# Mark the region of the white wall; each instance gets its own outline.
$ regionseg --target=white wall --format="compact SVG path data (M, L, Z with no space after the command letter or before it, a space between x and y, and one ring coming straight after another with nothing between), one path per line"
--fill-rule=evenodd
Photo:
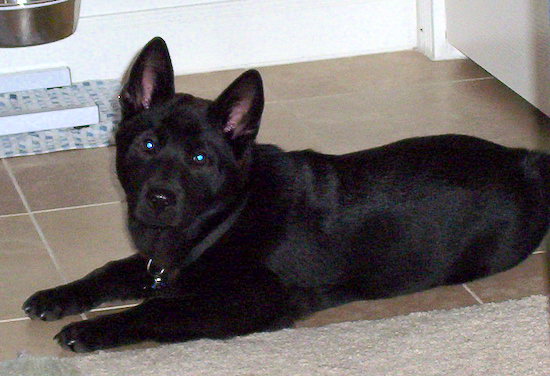
M120 78L133 57L150 38L158 35L163 37L169 45L177 74L266 65L410 49L416 47L416 6L413 0L160 0L154 1L114 0L83 0L79 25L75 34L63 40L45 45L21 48L0 49L0 73L61 66L69 66L74 82L92 79Z
M81 11L81 16L86 17L113 14L138 12L138 11L174 8L184 6L190 6L210 3L229 2L239 2L234 0L167 0L142 1L129 0L82 0Z

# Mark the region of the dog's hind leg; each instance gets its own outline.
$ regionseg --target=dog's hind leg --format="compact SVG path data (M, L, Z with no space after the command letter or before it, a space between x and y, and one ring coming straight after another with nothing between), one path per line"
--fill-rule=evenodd
M66 316L85 312L107 301L145 298L150 291L143 288L152 277L147 273L146 260L137 255L125 259L109 262L104 266L95 270L83 278L68 284L37 292L30 297L23 305L23 309L29 317L33 319L38 318L45 321L56 320Z

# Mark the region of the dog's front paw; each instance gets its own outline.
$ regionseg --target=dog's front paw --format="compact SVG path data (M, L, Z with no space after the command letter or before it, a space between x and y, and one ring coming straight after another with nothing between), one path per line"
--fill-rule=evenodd
M110 348L135 342L130 338L123 335L124 327L119 325L115 315L111 315L89 320L72 323L64 327L54 338L62 348L75 352L80 353Z
M101 337L106 334L99 332L92 324L91 326L89 321L83 321L79 322L73 323L64 327L54 338L62 348L78 353L89 352L103 348L101 344ZM103 328L103 330L108 331L108 328Z
M47 290L37 292L25 301L22 308L27 315L32 319L40 319L46 321L51 321L60 319L66 316L80 313L90 309L91 304L83 302L81 298L68 289L63 286Z

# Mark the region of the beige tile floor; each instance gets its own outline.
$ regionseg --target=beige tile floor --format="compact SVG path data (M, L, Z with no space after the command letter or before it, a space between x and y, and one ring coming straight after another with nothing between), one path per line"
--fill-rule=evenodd
M410 136L446 133L460 133L480 136L507 145L550 150L550 122L523 100L469 60L431 62L419 53L407 51L395 53L262 68L267 101L260 141L276 143L287 149L312 148L323 152L340 153L376 146ZM0 171L0 288L2 293L0 309L0 360L12 358L22 351L46 355L67 355L51 339L65 323L81 319L77 316L53 323L35 322L25 319L19 306L34 291L75 279L110 260L130 254L132 249L125 231L123 198L114 175L114 148L97 149L72 151L2 160ZM542 249L512 271L466 285L447 287L386 300L353 303L316 314L297 325L312 326L347 320L375 319L417 311L452 308L522 297L547 292L547 253ZM177 77L178 90L213 98L234 79L239 70ZM119 305L113 304L105 309L118 309Z

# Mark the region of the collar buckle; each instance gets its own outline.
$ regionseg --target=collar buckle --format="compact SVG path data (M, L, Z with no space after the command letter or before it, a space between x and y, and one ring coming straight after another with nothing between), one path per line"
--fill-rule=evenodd
M151 286L149 287L152 289L158 289L166 286L167 284L166 283L163 279L163 274L165 273L165 269L163 268L159 270L154 268L153 261L154 260L150 259L149 260L147 264L147 271L153 278L153 282Z

